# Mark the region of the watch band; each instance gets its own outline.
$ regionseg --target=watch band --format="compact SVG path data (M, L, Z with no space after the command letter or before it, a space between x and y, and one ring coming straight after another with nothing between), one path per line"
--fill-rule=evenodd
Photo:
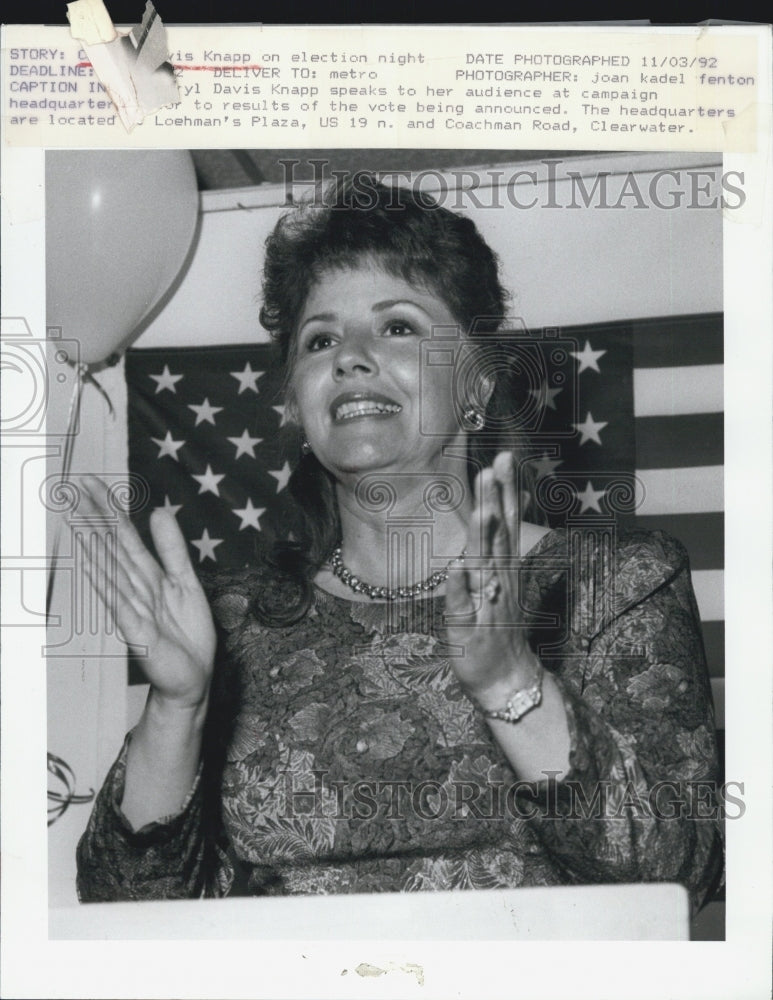
M483 710L484 718L500 720L511 723L516 723L526 714L541 703L542 697L542 684L544 673L544 669L540 663L535 681L529 687L516 690L509 699L504 710Z

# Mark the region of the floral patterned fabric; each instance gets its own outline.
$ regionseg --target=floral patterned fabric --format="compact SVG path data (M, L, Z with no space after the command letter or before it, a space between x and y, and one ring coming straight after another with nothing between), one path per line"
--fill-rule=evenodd
M266 629L250 613L251 602L268 587L281 602L281 588L258 570L216 575L207 584L222 639L202 766L181 812L134 831L121 813L126 745L105 782L78 850L78 891L82 901L220 896L238 891L259 894L368 892L666 880L687 885L696 908L722 872L721 826L710 798L718 766L710 693L686 554L678 542L658 532L624 535L612 550L600 536L558 530L546 534L522 563L521 591L530 643L555 678L566 706L571 740L569 775L519 783L484 720L456 683L444 630L442 596L393 606L344 600L317 589L311 611L295 626Z

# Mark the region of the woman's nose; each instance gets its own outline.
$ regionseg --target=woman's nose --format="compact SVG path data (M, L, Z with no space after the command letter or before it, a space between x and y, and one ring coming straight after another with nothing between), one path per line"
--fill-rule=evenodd
M345 338L338 347L334 360L334 374L338 378L353 374L365 375L374 374L377 369L375 359L367 344L368 338L355 335Z

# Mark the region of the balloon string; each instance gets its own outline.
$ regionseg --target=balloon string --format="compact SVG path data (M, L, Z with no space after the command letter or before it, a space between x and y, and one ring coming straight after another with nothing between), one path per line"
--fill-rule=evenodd
M107 404L110 416L115 416L115 411L109 396L105 390L88 369L88 365L81 365L82 371L82 376L84 381L94 385Z
M47 795L49 804L48 809L48 826L50 826L60 818L71 804L86 804L94 799L94 790L90 789L88 793L78 795L75 791L76 778L73 770L67 762L48 751L47 756L47 771L56 777L65 787L65 793L49 789Z
M59 479L59 487L66 483L70 474L76 429L79 420L84 383L92 384L107 403L110 416L115 416L115 411L108 394L90 371L86 363L80 362L75 365L76 378L70 401L61 475ZM51 604L56 571L58 566L62 527L61 517L57 523L52 550L52 556L47 583L46 606L46 617L50 615Z
M69 477L71 467L75 433L79 417L83 386L85 378L97 384L93 378L88 372L87 365L81 362L76 365L76 378L70 401L63 457L62 469L58 485L61 486L66 483ZM55 577L59 561L59 552L62 529L62 521L60 517L57 522L47 583L46 604L46 617L50 616L51 606Z

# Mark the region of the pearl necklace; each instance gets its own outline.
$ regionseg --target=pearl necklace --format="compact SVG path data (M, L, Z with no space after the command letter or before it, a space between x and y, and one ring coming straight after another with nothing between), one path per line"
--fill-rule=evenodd
M391 589L372 585L362 581L346 568L342 560L341 545L334 549L331 558L332 573L337 577L347 586L356 593L366 594L371 600L378 599L389 601L408 598L415 598L427 592L433 591L448 579L449 571L454 563L463 563L466 555L466 547L459 555L450 561L443 570L434 572L423 581L410 586Z

